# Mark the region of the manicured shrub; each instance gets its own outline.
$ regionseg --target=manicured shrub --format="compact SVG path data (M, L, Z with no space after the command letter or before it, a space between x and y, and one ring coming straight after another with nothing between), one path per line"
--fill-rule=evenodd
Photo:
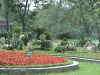
M61 41L61 45L67 45L68 43L67 39L65 38Z
M53 44L51 40L47 40L45 41L44 42L44 49L49 49L53 48Z
M62 39L62 41L68 41L67 38L63 38L65 39Z
M62 40L61 45L67 45L68 43L68 41L63 41Z
M45 33L46 29L45 28L41 28L37 27L38 28L33 28L32 31L36 33L36 39L40 40L40 35Z
M57 46L54 50L54 52L66 52L66 50L65 46Z
M32 34L28 32L25 32L20 34L20 38L23 42L26 47L27 45L27 44L32 38Z
M47 35L46 36L46 40L51 40L52 38L52 34L49 32L43 34Z
M12 28L13 32L19 34L21 31L21 27L17 27L19 26L15 27Z
M46 35L45 34L41 34L39 37L41 41L41 49L44 50L45 48L44 49L45 45Z
M45 34L41 34L39 37L42 43L43 42L46 40L46 35Z

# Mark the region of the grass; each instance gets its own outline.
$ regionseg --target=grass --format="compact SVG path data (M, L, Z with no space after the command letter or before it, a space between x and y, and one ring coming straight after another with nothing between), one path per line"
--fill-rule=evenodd
M90 52L84 51L86 50L82 47L77 47L77 51L67 51L63 53L56 53L52 50L53 51L45 51L39 50L35 50L34 53L45 54L53 55L58 56L72 57L76 57L85 58L98 59L100 60L100 51L98 52Z
M4 65L0 65L0 68L40 68L53 67L60 66L69 65L73 63L73 61L69 59L67 62L61 63L51 64L39 65L30 65L32 66L28 65L23 65L25 66L17 65L9 65L11 66Z
M25 74L28 75L100 75L100 64L92 63L87 62L89 63L86 62L79 62L79 70L75 71L65 72L61 73L57 73L43 74ZM1 75L8 75L6 74L0 74Z
M79 70L75 71L67 72L62 73L58 73L44 74L39 74L42 75L100 75L100 64L91 63L83 62L79 62Z

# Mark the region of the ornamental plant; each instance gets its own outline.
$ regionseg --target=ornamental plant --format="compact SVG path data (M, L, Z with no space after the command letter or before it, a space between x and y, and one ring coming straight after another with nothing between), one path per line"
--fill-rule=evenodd
M54 50L54 52L66 52L66 50L67 50L65 46L57 46Z
M46 35L45 34L41 34L39 37L41 41L41 48L43 51L44 47L45 43L44 43L46 39Z
M12 29L13 32L19 34L20 33L22 28L18 26L14 27Z
M5 51L0 51L0 65L37 65L50 64L61 63L69 61L65 58L63 57L57 57L45 54L34 54L34 56L29 56L31 57L26 56L26 54L22 52L18 52L12 51L11 52Z

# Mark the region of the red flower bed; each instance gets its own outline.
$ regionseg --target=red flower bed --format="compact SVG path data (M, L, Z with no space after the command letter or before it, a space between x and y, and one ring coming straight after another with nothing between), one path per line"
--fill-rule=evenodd
M25 53L21 52L16 52L12 51L10 52L4 51L0 51L0 65L34 65L47 64L51 64L60 63L67 62L67 59L62 57L55 57L50 55L44 54L34 54L34 56L28 57L27 57Z

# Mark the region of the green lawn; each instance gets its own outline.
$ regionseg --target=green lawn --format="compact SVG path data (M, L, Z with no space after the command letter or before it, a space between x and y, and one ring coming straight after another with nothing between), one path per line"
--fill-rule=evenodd
M61 73L57 73L43 74L26 74L29 75L100 75L100 64L93 63L85 62L79 62L79 70L67 72ZM7 74L0 74L1 75L9 75Z
M92 63L83 62L79 62L79 70L75 71L67 72L62 73L58 73L44 74L39 74L42 75L100 75L100 64Z

